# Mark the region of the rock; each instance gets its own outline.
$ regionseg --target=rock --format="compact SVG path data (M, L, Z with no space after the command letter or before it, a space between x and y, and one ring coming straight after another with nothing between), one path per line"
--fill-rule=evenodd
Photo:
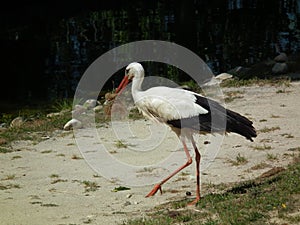
M87 108L81 105L75 105L73 111L72 112L73 116L79 115L82 114L87 111Z
M1 123L0 126L0 133L3 132L5 132L8 128L7 129L7 124L5 123Z
M214 78L220 81L223 81L229 79L233 77L234 76L228 73L222 73L218 75Z
M7 142L7 140L3 138L0 138L0 145L6 144Z
M56 112L50 113L45 116L48 118L52 118L57 116L61 116L64 115L64 114L69 112L69 110L63 110L59 112Z
M23 118L21 117L17 117L11 121L10 126L12 128L17 128L21 127L24 122Z
M128 194L127 193L126 198L131 198L132 196L132 194Z
M97 100L93 99L88 99L88 101L87 99L83 105L86 109L90 109L94 108L97 104Z
M67 122L64 126L64 130L71 130L69 129L73 128L77 129L82 128L82 124L79 120L75 119L71 119L71 120Z
M281 53L275 57L274 60L275 62L284 63L282 62L287 62L288 61L288 57L287 57L286 53Z
M230 79L234 76L233 75L226 73L222 73L216 76L211 78L211 80L203 84L203 86L211 86L218 85L224 81L225 80Z
M92 111L96 112L100 112L103 108L103 106L102 105L98 105L92 109L94 110Z
M273 67L272 68L272 73L276 74L280 74L288 72L288 67L286 63L275 63Z
M47 118L51 118L61 115L59 112L54 112L56 113L50 113L46 115Z

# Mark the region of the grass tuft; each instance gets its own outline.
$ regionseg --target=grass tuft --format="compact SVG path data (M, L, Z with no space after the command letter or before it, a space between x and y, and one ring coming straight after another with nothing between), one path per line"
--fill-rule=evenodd
M243 165L247 163L248 161L246 158L239 153L238 154L236 157L236 160L229 160L230 163L235 166Z
M118 148L126 148L129 146L123 142L124 141L119 140L117 142L116 140L115 146Z
M135 225L142 224L146 225L169 224L189 224L214 225L218 224L227 225L233 224L238 225L249 225L274 224L274 215L276 214L278 219L285 221L285 224L297 224L299 217L300 194L300 163L296 163L288 166L288 168L269 177L259 178L234 185L233 187L219 193L211 193L203 196L195 209L191 208L185 206L189 200L185 199L178 201L168 203L156 207L152 212L148 212L147 218L125 221L129 225Z
M278 126L274 127L272 127L268 128L270 127L265 127L259 130L259 132L264 133L268 133L276 130L280 130L280 127Z

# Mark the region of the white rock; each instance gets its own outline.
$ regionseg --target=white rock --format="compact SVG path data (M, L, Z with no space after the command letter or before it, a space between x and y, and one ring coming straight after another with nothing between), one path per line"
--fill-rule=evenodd
M93 108L94 113L95 112L98 112L102 110L103 108L103 106L101 105L97 105L97 106Z
M46 115L47 118L51 118L61 115L61 113L59 112L53 112L55 113L50 113Z
M211 86L218 85L224 81L225 80L229 79L233 77L231 74L226 73L222 73L216 76L211 78L211 80L202 85L205 86Z
M94 108L97 104L97 100L93 99L90 99L86 100L84 104L82 105L88 109L90 109Z
M227 80L225 79L229 79L233 77L231 74L226 73L222 73L218 75L214 78L221 81Z
M79 120L75 119L71 119L71 120L67 122L64 126L64 130L70 130L72 128L77 128L75 129L82 128L82 124Z

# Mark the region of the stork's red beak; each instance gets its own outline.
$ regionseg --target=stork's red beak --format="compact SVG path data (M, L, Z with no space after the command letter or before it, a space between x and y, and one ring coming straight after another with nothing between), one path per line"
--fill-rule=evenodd
M128 75L125 75L123 79L120 84L116 90L117 91L115 92L120 94L127 85L129 82Z

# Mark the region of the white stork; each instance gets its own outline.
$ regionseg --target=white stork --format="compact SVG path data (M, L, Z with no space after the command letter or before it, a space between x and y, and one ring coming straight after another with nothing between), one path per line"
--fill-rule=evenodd
M225 108L215 101L193 92L187 90L176 88L171 88L163 86L154 87L142 92L141 88L144 77L144 69L140 63L134 62L126 66L125 76L116 91L120 93L132 79L132 94L135 104L145 117L164 123L170 126L173 131L177 134L182 143L187 159L186 163L184 164L155 186L145 197L153 196L159 189L162 194L161 186L172 177L180 171L191 164L192 160L185 141L186 139L190 140L195 151L197 188L196 191L196 199L189 204L195 205L200 199L200 161L201 157L193 137L193 133L224 133L233 132L243 136L251 142L253 137L257 137L255 129L252 125L252 121L237 113ZM225 124L221 120L218 124L218 118L223 117ZM217 118L216 122L212 123L212 117Z

